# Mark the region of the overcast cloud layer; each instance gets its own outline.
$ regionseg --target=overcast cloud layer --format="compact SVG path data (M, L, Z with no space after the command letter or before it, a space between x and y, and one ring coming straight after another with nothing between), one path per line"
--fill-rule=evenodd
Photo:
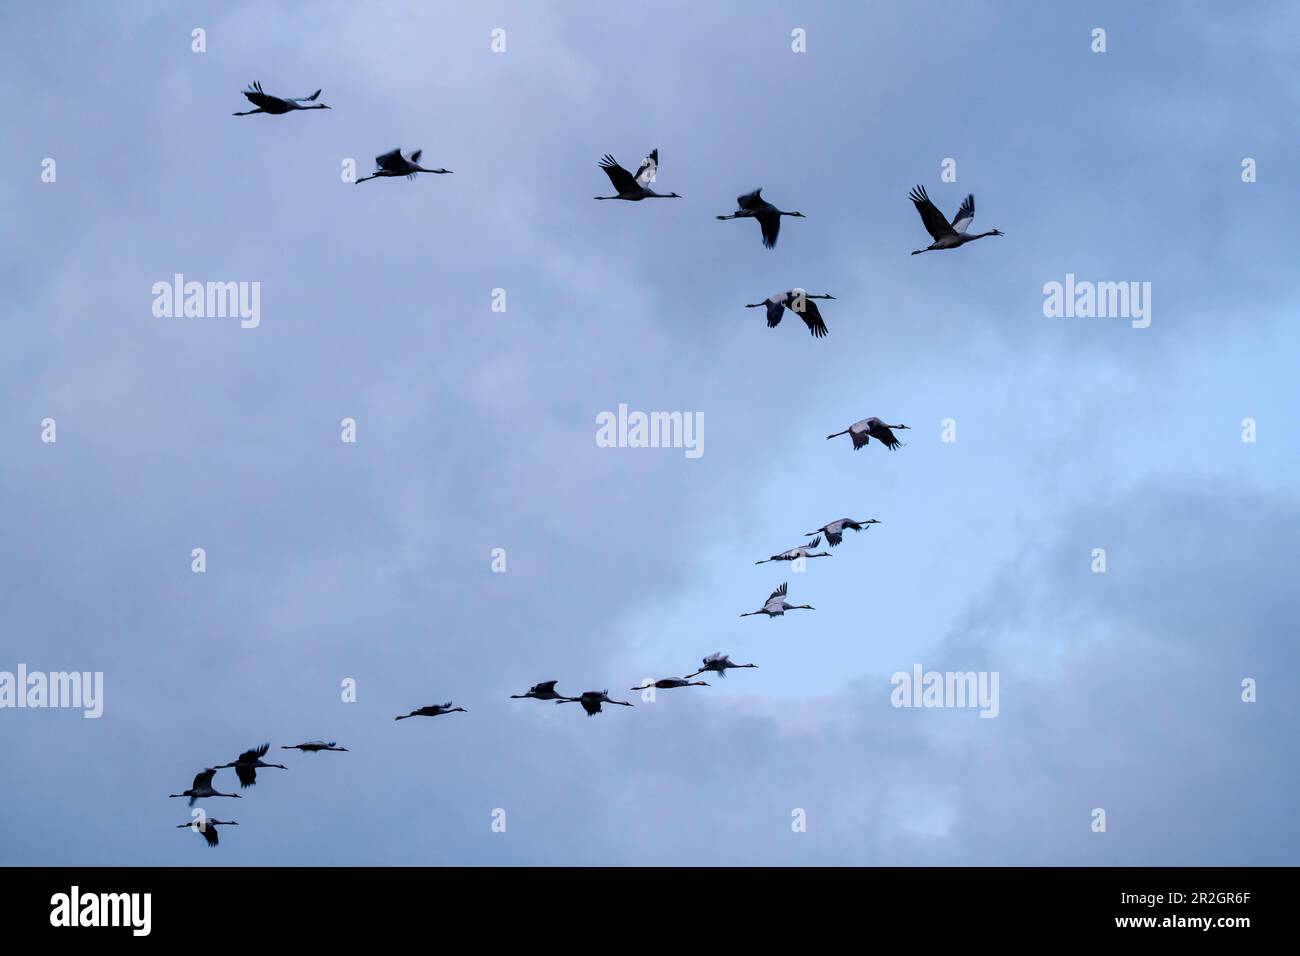
M8 93L0 229L1 669L104 671L104 717L67 710L0 710L0 862L12 864L1106 864L1298 864L1295 544L1300 531L1295 424L1295 116L1300 115L1296 11L1280 4L664 3L634 26L598 4L16 4L0 9L0 76ZM197 771L254 745L336 738L350 753L288 754L239 801L206 801L210 814L241 821L213 853L185 831L184 789ZM151 286L173 277L262 283L261 324L153 316ZM1000 673L1000 712L894 709L889 675L913 668ZM703 412L705 453L597 447L596 415L619 408ZM1152 283L1152 323L1043 317L1044 283L1079 279ZM908 256L926 237L906 192L920 182L944 211L977 194L976 228L1006 232L955 252ZM755 562L843 514L883 521L800 573ZM824 341L790 318L770 332L748 303L791 285L832 292ZM604 203L603 153L631 166L657 146L666 202ZM348 185L339 171L401 144L455 175ZM716 649L761 666L642 704L631 685L685 672ZM765 251L756 224L713 219L758 185L781 207L803 211ZM607 687L638 703L587 719L576 707L507 698L549 678L570 692ZM320 88L332 111L234 118L249 80L290 96ZM913 426L897 453L823 437L871 414ZM740 620L782 581L817 611ZM394 723L393 715L450 698L470 713ZM357 419L357 443L339 441L342 418ZM1107 53L1090 52L1092 28L1107 29ZM42 419L57 419L57 444L40 441Z

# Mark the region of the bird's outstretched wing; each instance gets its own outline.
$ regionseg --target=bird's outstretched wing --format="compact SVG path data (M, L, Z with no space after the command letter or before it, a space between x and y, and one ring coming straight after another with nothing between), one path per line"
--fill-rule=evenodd
M197 774L194 779L192 789L203 789L209 787L216 772L215 768L206 768L205 770Z
M805 297L802 301L802 311L794 309L800 316L814 337L824 337L828 334L828 330L817 306L813 300Z
M217 830L215 826L210 823L206 823L199 828L209 847L214 847L218 845L219 841Z
M953 229L959 233L964 233L968 228L973 220L975 212L974 199L973 194L968 194L957 212L954 216L951 224Z
M766 305L767 325L770 329L778 326L782 318L785 307L784 302L768 299Z
M540 693L553 692L557 681L555 680L539 683L531 689L536 693Z
M882 422L874 422L870 428L870 434L892 451L902 443L896 437L890 428Z
M804 545L801 547L808 549L815 548L819 546L821 542L821 536L817 535Z
M923 185L914 187L909 196L913 202L927 230L936 241L955 232L953 228L930 200Z
M265 756L269 749L269 744L264 744L259 747L248 750L242 753L238 758L240 762L250 762Z
M256 784L256 768L240 764L237 764L234 769L243 789Z
M644 187L649 185L655 178L657 172L658 156L657 148L654 148L643 162L635 175L635 179L638 184Z
M778 597L783 598L787 595L788 587L788 582L785 582L772 592L768 600L770 601Z
M826 533L826 539L829 546L834 547L839 545L842 542L843 532L832 532L828 530Z
M264 93L259 81L254 81L243 93L248 100L260 108L264 108L283 103L282 99Z
M755 209L762 205L763 201L761 197L761 187L750 193L741 196L737 198L738 209Z
M405 161L401 155L400 148L396 148L388 152L380 155L375 158L376 166L380 169L392 171L399 171L405 169L406 165Z
M618 164L611 155L607 154L599 161L600 168L605 171L616 192L621 195L625 193L636 193L638 184L637 180L625 169Z
M322 91L320 88L310 95L304 97L292 98L297 102L310 102L314 101L318 98Z
M413 163L418 164L422 156L423 149L417 149L411 154L410 158L410 162Z
M768 248L774 248L779 233L781 220L779 214L759 214L757 218L761 228L764 246Z

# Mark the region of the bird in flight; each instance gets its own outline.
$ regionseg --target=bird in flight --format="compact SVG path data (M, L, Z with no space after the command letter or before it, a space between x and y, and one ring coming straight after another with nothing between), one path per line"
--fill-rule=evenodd
M822 542L819 534L806 544L771 556L755 563L759 564L778 561L793 561L802 558L811 558L823 556L831 556L829 552L812 553L811 549L815 548Z
M173 798L180 797L189 797L189 806L193 806L197 799L213 797L221 797L240 798L239 794L219 792L212 787L212 780L218 768L209 767L195 776L191 789L168 796Z
M649 184L656 180L658 161L658 153L657 148L650 152L634 175L617 163L612 155L606 154L597 165L607 174L617 194L613 196L598 196L593 198L599 200L610 200L619 199L633 202L649 198L681 198L678 193L660 194L649 188Z
M783 616L786 611L793 609L816 609L809 605L790 605L785 600L787 592L788 583L784 583L774 590L761 609L751 612L741 613L741 617L761 614L766 615L771 619L779 616Z
M467 712L463 707L453 707L451 701L438 705L431 705L422 707L407 714L395 717L395 720L399 720L419 716L434 717L447 714L454 712Z
M720 678L726 678L726 670L732 669L754 668L758 666L752 663L744 664L733 663L727 655L720 652L716 652L702 659L702 666L694 673L687 675L688 679L703 673L710 672L716 673Z
M967 231L974 217L974 196L969 193L950 223L930 200L923 186L917 185L909 194L927 230L934 240L927 248L913 251L913 255L926 251L952 249L986 236L1004 236L997 228L983 233L972 234Z
M835 299L832 294L811 294L802 289L796 288L788 291L772 293L765 301L746 305L747 308L766 308L768 328L775 328L780 324L784 311L788 309L800 317L814 337L826 337L828 330L814 299Z
M375 158L377 170L370 175L356 179L356 185L374 178L403 176L413 180L418 173L447 174L453 172L443 168L434 169L422 167L419 163L423 150L419 149L409 153L403 153L400 148L396 148Z
M321 109L332 109L323 103L316 102L321 92L320 88L308 97L288 98L274 96L264 93L259 82L254 82L242 93L257 109L233 113L232 115L238 116L262 113L279 115L298 110Z
M576 699L560 694L555 690L556 680L552 680L533 685L525 694L511 695L511 699L522 699L529 698L541 700L571 701Z
M807 534L825 534L827 542L832 548L841 544L844 529L851 529L857 532L869 529L870 524L881 523L876 519L868 519L856 520L849 518L843 518L829 523L816 531Z
M269 768L288 769L282 765L264 762L261 758L265 756L269 749L269 744L264 744L259 747L248 750L239 755L236 761L227 764L217 765L217 769L226 768L234 768L242 788L246 788L256 783L256 772L258 768Z
M281 746L281 749L297 749L304 752L335 751L347 752L348 748L336 746L336 742L332 741L327 742L318 740L314 740L295 745Z
M223 821L212 818L202 817L204 818L179 825L175 828L185 828L194 829L202 835L209 847L215 847L220 843L216 827L221 826L235 826L240 825L235 821Z
M754 218L759 222L764 246L771 249L775 246L780 228L780 217L785 216L806 218L802 212L781 210L761 197L761 188L737 198L738 211L728 215L718 215L716 219L725 220L744 218Z
M635 691L642 691L650 688L669 689L691 686L709 686L708 682L700 681L693 682L686 678L664 678L644 684L645 685L629 688Z
M908 430L909 426L904 424L888 425L876 416L856 422L847 429L826 436L828 440L841 435L850 434L855 451L869 443L870 439L874 438L892 451L903 444L893 435L893 430Z
M603 703L615 704L632 707L632 703L613 700L608 696L608 690L598 691L587 691L577 698L568 698L556 701L557 705L567 702L579 702L589 717L601 712Z

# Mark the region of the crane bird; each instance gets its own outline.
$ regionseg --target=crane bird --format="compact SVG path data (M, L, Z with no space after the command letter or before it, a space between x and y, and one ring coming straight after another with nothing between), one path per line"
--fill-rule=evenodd
M407 714L395 717L395 720L406 719L410 717L423 716L434 717L455 712L468 712L462 707L453 707L451 701L438 705L431 705L422 707Z
M377 170L370 175L356 179L356 185L371 179L383 177L395 177L404 176L411 180L419 173L448 174L453 171L441 168L433 169L420 166L419 161L423 152L421 148L409 153L403 153L400 148L396 148L375 158Z
M761 197L761 188L737 198L738 210L730 215L718 215L716 219L725 220L744 218L755 218L760 224L764 247L771 248L775 247L780 227L780 216L787 216L805 218L804 214L793 211L789 212L781 210Z
M783 616L786 611L793 609L816 609L809 605L790 605L784 600L787 594L788 583L784 583L774 590L761 609L751 612L742 613L740 617L762 614L768 615L770 619L779 616Z
M269 768L288 769L282 765L264 762L261 758L265 756L269 749L269 744L265 743L259 747L248 750L240 754L236 761L227 764L217 765L217 769L226 768L234 768L242 788L246 788L256 783L256 772L258 768Z
M727 655L720 652L716 652L702 659L702 666L694 673L687 675L687 678L694 677L706 672L716 673L720 678L725 678L727 669L754 668L759 666L753 663L743 664L733 663Z
M555 689L557 681L552 680L533 685L526 693L519 695L511 695L511 699L522 699L529 698L541 700L570 701L575 699L558 693Z
M652 687L662 689L670 689L691 686L710 686L706 681L691 681L686 678L666 678L654 681L638 687L632 687L631 690L636 691L641 691Z
M632 707L631 703L611 699L608 695L608 690L598 691L591 691L583 692L579 698L568 698L556 701L557 705L566 702L579 702L589 717L601 712L602 703L614 704Z
M904 424L888 425L876 416L856 422L845 430L827 435L827 440L846 434L851 436L854 450L858 450L869 443L870 438L874 438L892 451L902 444L893 434L893 430L908 430L909 426Z
M233 113L236 116L249 115L260 113L279 115L298 110L323 109L332 108L316 101L322 91L319 89L309 96L296 98L272 96L263 92L260 82L253 82L243 94L257 109Z
M593 198L599 200L608 200L619 199L633 202L649 198L681 198L678 193L660 194L649 188L649 184L655 180L658 162L658 153L657 148L651 151L639 168L634 176L616 162L612 155L606 154L600 161L598 165L608 176L617 194L613 196L598 196Z
M864 530L869 530L869 526L876 523L882 523L877 519L866 519L856 520L849 518L842 518L829 523L816 531L807 534L825 534L828 545L835 547L841 543L844 530L851 529L857 532Z
M209 847L216 847L219 842L216 826L235 826L240 825L235 821L222 821L217 819L204 817L201 821L197 820L179 825L175 828L186 828L193 829L202 834Z
M197 799L213 797L223 797L240 798L239 794L219 792L212 787L212 780L218 768L210 767L195 775L192 788L177 794L172 794L168 797L189 797L189 806L193 806Z
M831 556L829 552L812 553L810 549L818 547L822 538L818 535L805 544L771 556L767 559L754 562L758 564L779 561L792 561L802 558L813 558L823 556Z
M773 293L765 301L746 305L747 308L766 308L767 324L769 328L776 328L780 323L785 309L789 309L802 319L813 337L826 337L828 330L814 299L836 299L832 294L811 294L799 288L782 292Z
M294 745L282 745L280 749L297 749L304 752L334 751L347 752L349 748L337 746L335 741L328 741L314 740Z
M909 194L927 230L935 241L925 249L912 251L913 255L926 251L952 249L974 240L988 236L1004 236L997 228L983 233L972 234L967 231L974 217L974 194L967 195L950 224L931 201L923 186L918 185Z

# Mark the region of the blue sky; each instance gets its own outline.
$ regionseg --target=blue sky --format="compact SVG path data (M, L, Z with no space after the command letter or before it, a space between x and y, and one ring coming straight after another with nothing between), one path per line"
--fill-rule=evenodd
M0 862L15 864L1297 864L1300 846L1289 798L1297 783L1294 543L1300 530L1295 433L1294 134L1300 75L1291 47L1297 16L1281 4L795 3L665 3L634 25L593 4L317 4L292 14L249 4L6 5L0 71L13 104L5 139L0 439L5 593L0 669L104 671L106 712L0 710L0 765L7 766ZM167 794L249 746L337 738L350 753L288 756L240 801L207 801L209 813L241 821L214 853L174 827L188 812ZM761 667L587 720L577 708L507 698L547 678L573 693L684 673L715 649ZM889 675L913 667L1000 673L1001 714L891 708ZM151 287L178 272L198 281L260 281L262 323L153 317ZM1152 323L1044 318L1042 288L1065 278L1152 282ZM597 447L595 417L619 407L704 413L706 453ZM953 252L909 256L926 238L906 192L920 182L946 213L974 191L977 228L1007 233ZM842 514L883 520L801 573L752 564ZM684 200L595 204L610 185L595 164L608 151L628 166L659 147L659 186ZM791 285L832 292L824 341L742 306ZM400 144L456 174L351 186L338 173ZM322 88L331 112L233 118L249 80L293 96ZM783 208L803 210L768 252L754 223L715 221L754 186ZM897 453L823 437L871 414L913 426ZM740 617L785 579L803 611L775 621ZM394 723L393 715L451 698L470 713ZM357 444L339 442L341 418L358 420ZM193 547L207 549L208 573L190 573ZM58 420L57 444L39 441L44 417ZM1090 52L1092 28L1107 29L1107 53ZM506 548L507 573L491 573L491 549ZM1107 549L1107 574L1089 571L1095 547ZM1258 182L1241 182L1242 158L1258 161ZM790 52L792 29L807 30L807 53ZM1258 702L1239 700L1245 677L1258 680ZM1107 809L1107 833L1089 829L1094 807ZM340 702L342 679L357 681L358 702ZM193 28L206 29L207 53L190 52Z

